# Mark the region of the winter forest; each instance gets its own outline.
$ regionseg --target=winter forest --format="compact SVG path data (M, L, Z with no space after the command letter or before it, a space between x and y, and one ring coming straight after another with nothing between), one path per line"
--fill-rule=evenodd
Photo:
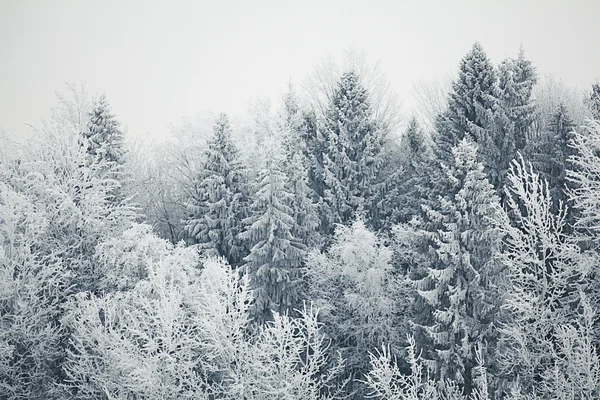
M58 95L50 117L35 125L27 142L14 141L6 131L0 141L0 400L35 399L232 399L530 400L539 399L600 399L600 83L582 93L540 76L523 48L501 63L492 63L478 42L462 58L450 85L423 93L423 112L399 124L399 112L380 75L360 63L319 71L308 86L282 82L286 94L275 105L254 104L250 121L226 113L206 115L200 124L179 125L172 140L156 144L133 140L125 134L109 94L89 94L83 86L69 86Z

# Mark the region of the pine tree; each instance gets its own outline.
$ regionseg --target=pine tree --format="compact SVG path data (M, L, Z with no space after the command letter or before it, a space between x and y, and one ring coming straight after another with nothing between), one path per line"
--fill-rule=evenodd
M453 84L448 103L448 110L438 118L436 125L437 135L436 139L437 149L437 155L440 161L448 165L452 160L452 149L468 134L477 143L481 161L492 180L496 180L493 160L498 158L499 149L495 145L492 128L493 124L493 114L498 104L497 93L497 79L494 67L479 43L475 43L470 51L460 62L458 78Z
M495 146L499 149L498 158L495 162L495 168L499 173L497 182L492 182L497 189L502 188L512 160L517 156L517 152L523 152L529 137L531 127L534 120L534 106L532 100L532 94L533 88L537 81L536 73L531 61L525 58L524 50L521 48L517 59L508 59L500 64L498 76L498 85L499 105L495 115L496 123L494 137Z
M247 199L246 178L243 167L239 159L239 154L231 138L231 128L227 114L221 114L214 125L214 135L208 145L205 156L205 160L201 170L198 174L195 197L188 206L189 216L186 222L186 229L193 242L199 243L201 248L205 250L208 255L225 257L232 266L239 266L246 253L244 245L238 236L242 229L242 219L246 217L247 207Z
M281 167L284 157L281 146L272 135L265 139L265 156L257 180L257 184L251 209L251 215L243 221L249 227L239 236L251 244L250 254L245 257L245 269L251 280L255 294L254 313L255 319L260 323L272 318L271 311L293 314L294 307L298 307L301 291L299 268L305 252L305 247L301 240L293 236L298 230L290 205L292 195L284 172Z
M103 93L94 104L90 114L87 129L83 134L87 141L87 150L91 157L108 163L123 164L125 153L124 144L124 136L120 129L120 124L112 113L105 95Z
M346 224L352 219L355 213L364 211L365 199L372 195L372 186L375 181L383 161L382 152L383 139L382 132L378 127L373 118L366 89L362 86L357 75L351 71L342 75L337 89L334 94L321 127L327 139L327 144L323 158L325 187L324 198L331 212L332 220L329 221L330 230L335 223Z
M472 373L475 366L475 346L479 343L489 343L495 340L494 324L500 305L497 284L502 277L493 255L499 250L502 238L499 227L504 220L499 199L485 175L482 163L477 160L477 150L475 145L465 137L453 151L453 167L447 170L447 194L441 198L439 208L424 207L426 212L421 224L422 236L427 238L434 253L423 277L414 282L419 296L427 302L430 308L432 324L423 326L430 340L429 346L441 379L451 379L463 385L468 393L472 386Z

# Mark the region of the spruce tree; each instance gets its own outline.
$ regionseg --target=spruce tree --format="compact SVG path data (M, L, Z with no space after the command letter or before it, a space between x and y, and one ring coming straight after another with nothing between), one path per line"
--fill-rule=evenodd
M430 140L420 127L414 116L409 122L408 127L401 140L395 154L387 159L382 172L384 179L378 185L378 192L376 197L370 199L369 208L372 226L376 231L389 232L394 225L408 222L414 216L420 214L422 204L427 203L429 196L429 175L432 171L433 165L433 155Z
M398 218L398 222L407 222L414 216L420 213L422 203L426 202L429 197L428 189L433 160L432 150L430 140L414 118L410 122L401 144L402 160L402 169L401 181L399 186L400 196L397 207L399 212Z
M331 215L331 211L325 200L325 160L324 156L327 150L328 143L323 131L318 124L315 111L303 112L303 128L301 132L301 137L303 145L304 159L307 170L307 182L313 196L313 202L315 203L320 222L318 230L320 234L330 234L330 227L332 219Z
M492 343L496 336L494 325L500 304L497 286L501 274L494 256L499 251L502 238L500 227L504 220L499 198L486 177L482 163L478 161L476 145L465 137L453 151L453 167L446 169L447 177L446 195L441 198L438 207L424 207L426 213L417 225L421 237L426 238L432 252L423 275L414 281L418 295L429 305L430 323L422 325L429 339L425 345L430 351L433 363L441 379L450 379L462 385L467 393L471 390L473 369L476 365L475 348L478 343Z
M289 203L295 222L294 236L302 241L305 246L312 247L319 244L319 233L320 221L318 211L318 197L310 187L309 174L311 163L311 155L307 150L308 143L306 133L308 129L306 115L302 110L299 103L299 99L290 82L288 89L283 98L283 105L278 117L278 128L281 138L282 148L284 155L282 166L286 176L286 188L292 196Z
M258 175L250 216L243 221L248 228L239 236L251 245L250 253L245 257L245 271L250 277L255 295L253 308L256 321L263 322L272 319L271 311L293 314L293 310L298 307L301 295L300 268L305 251L305 247L301 240L293 235L298 229L290 205L293 195L289 190L288 180L282 168L284 156L281 146L272 135L265 139L265 155Z
M527 153L530 160L535 169L547 183L552 199L554 212L558 212L561 203L565 204L567 200L566 192L568 183L566 176L566 172L570 164L569 157L575 153L569 145L573 135L574 124L566 107L561 103L556 111L548 122L547 127L541 136L536 141L532 141L527 148Z
M81 137L80 144L85 149L88 156L85 162L81 164L79 168L91 168L98 177L113 179L118 183L111 191L107 193L106 200L114 205L125 202L127 197L123 187L125 176L123 168L126 153L124 143L124 136L120 128L120 124L113 113L104 93L94 103L88 117L88 124ZM75 187L79 194L84 188L79 187Z
M438 159L447 165L453 161L452 149L468 134L478 145L481 160L487 172L495 182L497 173L494 169L494 162L498 157L499 150L495 144L493 136L493 116L498 104L497 93L497 79L494 67L479 43L475 43L470 51L460 62L458 79L453 83L452 90L449 96L447 111L438 118L436 124L436 147Z
M248 199L246 178L243 166L240 161L238 151L231 139L231 128L227 114L221 114L214 125L214 134L208 145L205 155L205 159L196 179L196 192L188 207L189 216L185 223L185 228L189 235L192 242L197 244L210 256L224 256L232 266L239 266L247 252L243 243L237 236L242 230L242 219L246 217Z
M591 113L592 118L596 120L600 120L600 82L592 84L592 90L589 99L589 106Z
M120 124L116 119L112 112L105 95L103 93L96 101L89 116L89 122L86 130L83 134L87 141L87 151L92 158L109 163L122 164L124 160L125 151L124 146L124 136L120 128Z
M499 191L503 186L512 160L516 157L518 152L522 152L527 143L534 118L534 105L532 99L533 88L537 81L536 73L531 61L525 58L524 52L522 48L517 59L507 59L500 64L498 76L498 84L499 106L496 111L495 117L496 121L494 136L494 142L498 150L498 158L494 161L494 166L498 173L496 182L492 182Z
M320 245L320 236L318 230L320 223L318 211L318 205L313 201L314 195L311 189L308 185L308 181L302 155L297 152L289 157L286 170L286 186L288 191L291 195L289 206L295 221L294 228L292 232L294 236L300 240L308 248L315 247Z
M332 98L321 127L327 140L323 158L325 191L324 198L326 203L331 211L331 220L328 221L330 230L333 229L333 224L338 223L346 224L352 219L355 213L364 211L365 200L372 196L372 187L383 161L382 153L383 139L383 132L378 127L373 117L366 89L361 84L359 78L355 73L349 72L342 75L338 86Z

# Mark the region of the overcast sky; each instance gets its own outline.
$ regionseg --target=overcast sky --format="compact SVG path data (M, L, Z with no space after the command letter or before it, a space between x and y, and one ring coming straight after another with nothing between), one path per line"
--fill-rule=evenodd
M379 60L408 111L412 106L411 87L415 81L435 79L455 70L461 58L478 40L494 62L516 55L521 42L541 74L552 74L570 85L585 89L600 76L600 47L599 0L463 0L315 1L199 0L195 1L53 0L0 0L0 123L20 137L28 131L25 122L38 122L55 102L54 91L65 89L65 82L85 82L91 93L105 91L114 111L131 134L164 133L169 123L204 110L223 111L235 114L245 112L249 100L267 97L277 99L289 80L300 82L329 54L337 56L350 46L362 48L373 62Z

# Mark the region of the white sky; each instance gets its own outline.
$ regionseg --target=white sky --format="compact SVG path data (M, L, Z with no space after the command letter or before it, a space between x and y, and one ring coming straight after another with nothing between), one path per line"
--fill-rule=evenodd
M600 26L598 22L600 0L413 0L363 1L263 0L162 1L92 0L0 0L0 123L20 137L28 132L27 122L38 122L55 102L54 91L65 89L65 82L86 82L90 93L105 91L115 113L131 134L160 134L167 131L167 124L208 109L236 114L246 111L248 102L256 97L277 99L289 80L299 83L329 54L336 56L351 46L362 48L373 62L379 60L407 110L411 108L413 82L434 79L455 70L461 58L476 41L480 41L494 62L516 55L521 42L541 74L552 74L569 85L585 89L600 76Z

